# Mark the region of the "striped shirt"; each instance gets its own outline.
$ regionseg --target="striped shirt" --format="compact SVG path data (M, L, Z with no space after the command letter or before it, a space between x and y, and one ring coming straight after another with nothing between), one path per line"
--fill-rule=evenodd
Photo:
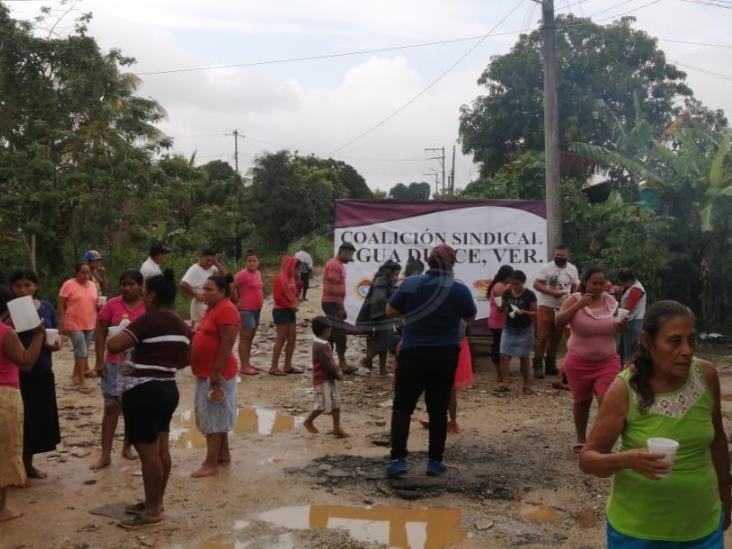
M188 365L189 349L191 341L191 334L187 325L174 313L167 311L151 311L141 316L126 327L124 331L131 335L135 341L135 345L127 363L128 369L127 376L131 377L159 379L161 380L174 379L176 371Z

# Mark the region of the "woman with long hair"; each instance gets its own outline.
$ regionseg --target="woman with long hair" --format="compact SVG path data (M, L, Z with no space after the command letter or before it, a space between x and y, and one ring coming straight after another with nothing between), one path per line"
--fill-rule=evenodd
M581 454L579 464L584 472L603 478L612 477L612 487L607 507L607 545L610 549L671 547L684 548L721 548L725 545L723 531L729 527L732 507L729 452L722 418L719 374L714 365L696 357L696 331L693 315L688 308L674 301L659 301L649 308L644 318L639 346L634 359L614 380L606 393L588 441ZM676 455L670 460L665 452L648 450L650 438L660 437L677 443ZM613 451L619 438L619 451Z
M171 457L169 449L170 422L179 400L179 394L175 379L177 370L189 365L191 330L175 312L176 285L174 272L167 268L163 274L147 279L144 293L145 313L127 326L118 334L107 341L107 349L114 354L128 352L119 367L118 387L122 400L122 408L129 440L140 457L145 500L128 508L136 517L125 522L132 526L163 521L164 496L171 468Z
M20 388L23 401L24 416L23 429L23 461L27 478L44 479L47 475L33 465L34 454L53 452L61 439L52 358L52 354L60 349L62 339L58 338L53 344L43 342L38 358L30 370L20 372ZM53 307L49 302L37 299L39 280L36 273L29 269L22 269L12 273L10 277L11 290L14 298L28 296L32 297L39 316L45 329L58 329L58 318ZM34 338L34 332L30 330L17 334L25 348L29 348Z
M592 401L594 395L600 406L605 393L620 370L620 360L616 349L615 334L619 326L615 317L618 304L614 297L605 291L607 283L605 271L599 267L592 267L583 273L579 293L571 294L555 317L556 327L563 328L569 324L571 334L567 344L567 353L564 360L563 369L568 379L573 401L573 412L576 434L575 453L579 453L584 445Z
M251 249L246 252L245 261L245 267L236 274L231 288L232 300L238 303L240 318L239 341L238 350L240 361L240 373L246 375L257 375L260 371L250 363L251 349L260 321L260 315L264 300L262 275L259 269L259 259L257 253Z
M303 370L292 366L292 361L296 340L296 313L299 308L299 296L300 292L299 275L297 271L298 260L291 256L285 256L282 260L280 272L275 279L273 289L273 297L274 301L273 318L276 329L276 340L274 345L271 366L269 371L270 375L281 376L289 374L302 374ZM283 347L285 351L285 361L283 369L279 370L279 360Z
M496 369L497 376L500 376L500 348L502 332L505 326L506 314L502 307L502 299L504 294L508 288L509 277L513 271L512 267L508 265L502 265L493 278L487 290L486 295L489 302L489 311L488 326L492 334L491 359Z

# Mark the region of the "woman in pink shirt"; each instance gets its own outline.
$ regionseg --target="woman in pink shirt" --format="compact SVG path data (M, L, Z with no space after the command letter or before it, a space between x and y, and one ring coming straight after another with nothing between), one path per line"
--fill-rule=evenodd
M573 401L573 411L577 441L574 447L576 453L581 452L586 440L586 433L592 401L594 394L600 404L605 393L620 371L620 360L616 350L615 331L622 330L624 325L616 323L616 313L618 304L614 297L605 291L607 279L603 269L596 267L588 269L583 275L581 281L581 292L573 294L568 298L555 318L555 324L559 329L569 325L571 334L567 344L567 352L563 367L568 379Z
M39 356L45 336L45 328L42 322L35 330L31 343L27 349L22 344L16 332L7 324L8 316L7 302L13 298L11 292L7 286L0 286L0 523L22 516L22 513L13 511L7 508L8 487L12 485L23 485L26 481L26 474L22 458L23 450L23 405L20 391L19 368L25 371L31 370Z
M258 256L254 250L248 250L245 260L245 268L241 270L235 275L232 287L232 301L237 302L240 316L240 328L238 349L240 361L240 373L247 375L257 375L260 371L250 363L251 349L254 337L260 322L260 315L264 300L262 275L259 269L259 261Z
M118 367L123 355L116 355L109 352L105 353L107 339L121 332L125 327L145 313L145 308L142 296L143 284L143 276L138 270L124 271L120 277L120 295L110 299L99 312L96 329L95 344L96 361L95 370L101 377L101 386L104 404L101 434L101 457L89 468L96 470L110 466L113 440L121 409L121 397L118 387ZM122 452L123 457L131 460L135 458L125 430Z
M74 367L72 379L83 393L92 390L84 385L85 378L94 374L88 365L88 355L95 327L99 298L97 286L91 280L91 273L88 263L76 264L75 277L64 282L60 290L58 308L61 334L68 335L73 345L74 359Z

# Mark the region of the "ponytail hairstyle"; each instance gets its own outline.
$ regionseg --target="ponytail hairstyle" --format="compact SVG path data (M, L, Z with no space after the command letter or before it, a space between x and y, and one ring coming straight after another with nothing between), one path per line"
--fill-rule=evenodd
M607 277L605 269L599 266L592 266L585 270L582 275L580 281L580 293L584 294L587 290L586 289L587 283L592 276L596 274L601 273Z
M162 274L151 277L146 280L146 293L154 293L155 297L154 304L159 307L171 308L175 305L176 291L175 275L173 269L167 268Z
M641 337L633 361L634 371L629 380L630 385L640 397L640 409L648 409L655 402L655 396L650 384L650 380L654 372L654 365L650 351L643 342L644 337L649 342L655 339L665 324L674 317L681 316L694 320L694 315L689 308L673 300L665 300L654 303L646 312L643 323Z
M490 299L492 288L498 283L505 283L510 277L514 269L509 265L502 265L497 272L490 284L487 290L487 298Z
M219 290L223 291L225 296L228 297L230 296L230 292L231 290L230 285L233 281L233 277L230 273L225 275L214 275L209 277L208 280L212 281L216 285Z

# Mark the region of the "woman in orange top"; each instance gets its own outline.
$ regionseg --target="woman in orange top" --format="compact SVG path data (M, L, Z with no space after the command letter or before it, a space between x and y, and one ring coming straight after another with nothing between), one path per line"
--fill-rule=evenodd
M60 322L59 326L61 334L68 335L73 345L74 361L74 367L72 379L82 392L88 392L92 389L84 385L85 377L93 376L94 372L88 365L88 357L96 322L99 297L97 287L91 280L91 272L88 263L81 263L76 265L74 278L67 280L62 286L59 293L58 311Z
M198 378L195 396L195 414L197 429L206 436L207 446L206 458L201 467L191 475L194 479L217 474L219 463L228 463L230 459L228 440L228 432L233 429L236 416L236 394L238 365L231 351L238 335L240 321L238 309L229 298L230 294L230 285L233 278L230 274L225 276L210 276L203 285L204 301L208 307L205 314L194 335L191 353L191 368L194 375Z

